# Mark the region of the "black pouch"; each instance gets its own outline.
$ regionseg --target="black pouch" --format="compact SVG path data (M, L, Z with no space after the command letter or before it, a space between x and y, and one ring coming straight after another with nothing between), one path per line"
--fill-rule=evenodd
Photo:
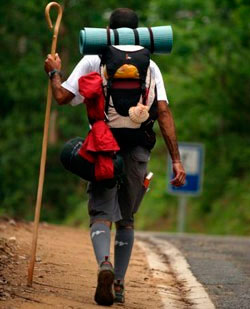
M121 149L128 149L133 147L140 146L147 148L149 150L151 150L154 146L156 142L156 136L154 131L150 127L149 129L143 128L136 129L122 128L112 128L111 130Z
M76 137L66 142L62 149L60 157L61 163L63 164L64 168L82 178L89 181L93 181L95 177L94 168L95 170L94 164L86 160L77 153L80 149L84 140L84 139L80 137Z
M119 114L123 116L128 116L130 107L135 106L136 106L140 99L141 94L141 90L139 89L111 89L110 91L113 102L114 107L118 114Z
M96 182L95 175L95 165L82 157L78 153L84 141L84 139L80 137L76 137L66 142L62 149L60 156L61 163L63 164L64 168L83 179L92 182ZM118 155L116 155L113 160L114 164L114 178L112 179L103 180L97 182L99 183L107 187L111 188L116 185L116 184L123 176L123 171L124 165L122 157Z

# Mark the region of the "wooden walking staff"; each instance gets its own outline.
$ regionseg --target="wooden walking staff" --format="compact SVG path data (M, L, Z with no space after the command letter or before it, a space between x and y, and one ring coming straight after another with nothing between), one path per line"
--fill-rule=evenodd
M39 223L42 198L44 180L46 159L47 152L48 136L49 125L50 117L50 113L52 101L52 94L51 81L49 80L47 96L47 101L45 118L43 138L41 159L40 166L40 170L38 186L36 205L35 211L34 226L31 253L30 263L28 271L28 278L27 285L32 287L33 275L37 245L38 229ZM57 8L58 14L54 30L53 38L52 42L51 51L52 56L55 56L57 41L58 34L62 16L63 11L61 6L56 2L50 2L45 9L45 15L49 28L53 30L53 27L50 16L50 9L53 7Z

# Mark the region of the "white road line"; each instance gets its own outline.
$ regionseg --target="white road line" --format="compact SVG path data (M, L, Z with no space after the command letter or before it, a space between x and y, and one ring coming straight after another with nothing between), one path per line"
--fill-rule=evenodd
M151 247L147 242L141 241L137 241L136 243L138 244L145 253L146 255L148 264L153 273L154 278L159 279L159 281L168 281L171 283L172 279L169 274L170 272L168 265L163 262L159 257L159 255L153 252ZM177 308L184 309L184 306L181 307L179 303L178 296L176 295L176 291L173 291L173 288L169 285L165 284L162 282L163 283L157 285L157 289L160 296L165 309L175 309Z
M154 275L157 279L157 269L162 272L161 276L166 273L164 282L172 278L167 278L171 272L173 272L178 282L182 284L185 291L185 299L189 301L189 305L185 304L180 298L180 291L176 290L173 286L165 285L158 286L159 294L160 294L165 308L172 309L176 308L181 309L185 308L196 309L215 309L215 307L204 288L197 280L191 272L190 267L185 258L177 248L167 241L158 239L154 237L151 237L140 234L140 239L145 239L145 241L140 241L139 244L142 247L146 254L150 268L154 270ZM155 245L158 251L166 256L169 263L164 263L158 253L153 253L152 249L146 241L149 241Z

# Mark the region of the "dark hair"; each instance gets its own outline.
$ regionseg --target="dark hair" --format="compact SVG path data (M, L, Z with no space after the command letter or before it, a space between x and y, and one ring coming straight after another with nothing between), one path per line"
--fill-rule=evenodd
M132 10L128 8L119 8L115 10L111 14L109 22L109 26L111 29L115 29L123 27L126 27L134 29L138 27L138 17L136 13Z

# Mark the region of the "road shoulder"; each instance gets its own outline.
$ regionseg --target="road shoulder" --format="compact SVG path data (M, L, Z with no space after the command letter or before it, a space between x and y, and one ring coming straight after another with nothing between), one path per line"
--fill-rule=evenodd
M0 258L1 275L0 278L0 305L1 309L14 309L75 308L100 308L93 300L96 284L97 267L89 236L89 232L80 229L44 224L40 224L37 254L37 261L35 265L33 286L30 288L26 286L27 280L27 273L32 235L32 224L9 222L0 222L1 247ZM126 285L126 303L124 307L129 309L162 308L161 298L156 287L155 280L147 264L145 254L136 244L133 253L127 276ZM121 308L118 304L111 307L114 308Z
M171 309L177 308L182 309L186 308L199 309L214 309L215 307L205 289L197 280L192 273L188 264L185 258L177 248L170 243L142 233L137 233L138 238L141 240L140 244L147 255L149 265L153 271L154 276L160 279L158 286L157 286L165 308Z

